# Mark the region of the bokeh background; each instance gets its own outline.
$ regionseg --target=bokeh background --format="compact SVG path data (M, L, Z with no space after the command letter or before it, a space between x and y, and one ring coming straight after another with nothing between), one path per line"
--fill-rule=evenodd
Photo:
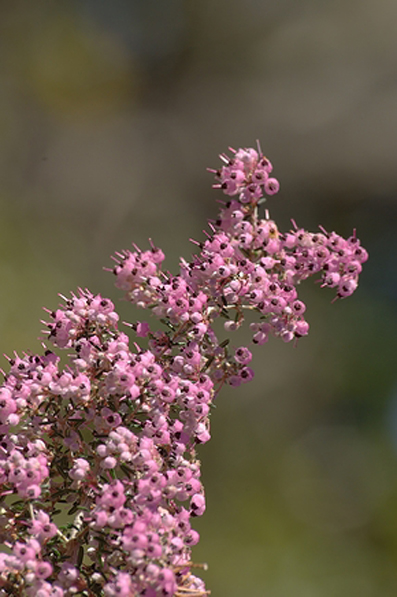
M0 327L2 352L38 350L43 305L53 309L59 302L57 295L83 286L112 298L127 321L138 316L119 296L103 266L111 266L110 254L135 242L146 248L149 235L167 253L167 268L176 271L179 256L192 253L189 237L201 239L207 218L216 216L216 197L206 166L218 167L218 154L229 146L251 146L258 137L281 182L281 192L266 204L282 229L290 228L289 218L314 231L319 223L348 237L354 226L370 255L355 296L331 305L332 293L308 282L302 288L312 332L295 347L274 341L255 351L256 380L247 387L222 391L212 421L213 440L201 449L208 510L196 526L202 536L194 558L210 565L204 576L213 596L249 597L392 597L397 588L397 383L396 350L397 252L397 3L392 0L199 0L15 0L0 2ZM236 345L249 338L243 333L236 340Z

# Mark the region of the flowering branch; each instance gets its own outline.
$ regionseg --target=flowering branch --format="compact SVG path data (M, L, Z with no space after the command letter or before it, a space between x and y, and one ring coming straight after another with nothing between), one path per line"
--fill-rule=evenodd
M337 298L345 298L355 291L361 269L368 256L355 234L346 240L333 232L310 233L296 226L282 234L266 210L264 220L259 217L259 204L279 190L279 182L271 176L272 165L259 149L231 150L233 158L221 154L224 165L214 172L217 187L232 198L224 204L205 241L196 243L197 253L189 262L182 259L178 276L162 271L163 252L151 243L150 250L127 250L115 255L115 282L131 303L148 310L164 324L160 331L153 330L146 321L129 324L137 338L146 338L146 349L118 329L118 316L111 301L81 288L48 316L50 321L45 323L48 343L68 352L68 364L62 368L59 357L44 344L44 355L14 355L0 391L0 505L1 537L7 551L0 554L0 595L55 597L74 595L90 596L203 597L208 594L203 581L192 572L191 548L199 541L199 534L191 527L191 519L204 513L205 500L196 448L210 439L209 415L216 396L225 382L233 387L252 380L254 373L249 366L252 356L248 347L230 348L229 339L220 342L214 330L214 320L224 318L224 330L230 334L244 323L246 309L255 313L258 320L250 325L253 343L263 345L272 334L288 343L308 334L309 326L304 317L305 305L298 297L299 283L318 273L323 287L335 288Z

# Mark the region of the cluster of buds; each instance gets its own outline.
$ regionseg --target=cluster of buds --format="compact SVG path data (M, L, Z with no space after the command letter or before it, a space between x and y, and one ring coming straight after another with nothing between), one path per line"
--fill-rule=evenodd
M114 279L129 301L158 317L164 326L154 331L146 320L129 325L134 340L119 329L118 316L110 300L81 289L69 298L45 321L47 337L43 355L14 355L0 391L0 537L7 550L0 554L0 595L51 597L87 596L128 597L204 597L210 593L196 573L191 550L200 538L191 521L205 512L205 500L196 448L210 439L209 414L222 384L236 386L251 380L254 374L249 365L253 354L247 346L231 346L230 339L218 338L214 328L215 319L224 318L224 333L231 333L243 324L247 310L256 314L258 320L250 325L254 344L264 344L272 334L288 342L307 335L309 327L304 317L305 305L298 297L297 286L305 278L318 273L323 286L336 289L336 298L345 298L355 291L362 264L369 257L354 233L348 240L322 229L315 234L296 227L282 234L266 210L264 219L259 218L259 205L279 188L278 180L269 176L273 167L260 151L240 148L231 158L221 155L225 165L215 173L218 187L232 198L222 205L217 222L212 223L205 241L196 243L198 251L189 262L182 259L178 276L163 270L164 253L152 244L149 250L124 251L115 255ZM67 350L69 364L62 366L58 350Z

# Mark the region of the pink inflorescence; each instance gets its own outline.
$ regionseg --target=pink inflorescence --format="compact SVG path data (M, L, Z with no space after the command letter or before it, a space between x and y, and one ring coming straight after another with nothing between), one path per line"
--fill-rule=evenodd
M208 170L215 173L219 182L213 185L214 188L221 188L226 195L233 196L238 195L240 202L244 204L256 204L263 199L263 191L268 195L272 195L278 192L279 188L279 183L277 179L269 176L273 169L271 162L261 152L258 143L258 151L252 148L248 148L236 150L229 148L234 155L231 159L225 154L221 154L220 157L225 164L220 170Z
M222 154L225 165L216 173L218 187L233 198L223 205L207 239L197 244L197 253L189 262L182 259L178 276L162 270L163 252L152 244L148 251L124 251L116 255L113 271L117 285L131 303L150 310L164 325L155 331L146 321L130 324L135 341L118 329L118 316L110 300L81 289L65 301L45 322L48 341L69 353L69 363L61 368L60 357L46 347L43 356L15 355L0 391L0 471L3 525L2 538L9 551L0 555L0 587L10 595L66 596L76 594L91 596L204 597L208 593L202 580L192 573L191 548L200 540L191 520L205 512L205 500L196 448L210 439L209 415L215 398L224 383L236 387L253 379L251 350L244 346L231 346L229 339L217 338L213 321L222 317L227 334L242 326L247 310L257 315L251 326L253 344L264 344L271 334L288 342L306 335L309 327L304 317L306 306L298 297L299 282L317 273L324 287L335 288L336 298L345 298L355 291L362 264L369 257L354 233L346 240L333 232L310 233L294 225L291 231L282 234L266 212L262 220L257 211L265 192L268 196L278 191L278 180L269 177L273 167L258 149L238 149L231 159ZM58 517L60 502L72 520L66 526Z

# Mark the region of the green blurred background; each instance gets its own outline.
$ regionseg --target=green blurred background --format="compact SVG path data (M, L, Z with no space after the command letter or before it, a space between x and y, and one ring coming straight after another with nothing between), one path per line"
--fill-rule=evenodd
M397 64L397 4L389 0L347 0L330 2L309 0L51 0L0 2L0 266L1 278L0 323L2 352L38 350L43 305L53 309L59 302L57 295L83 286L116 300L123 318L132 321L138 314L122 300L102 267L111 265L110 254L135 242L146 248L149 235L167 253L167 267L176 272L179 256L192 253L189 237L201 238L207 218L216 216L216 195L206 166L218 167L217 154L229 146L251 146L258 137L281 182L281 193L267 202L272 215L284 230L293 216L300 225L315 231L318 223L349 237L353 226L370 254L358 292L348 300L330 304L333 294L308 282L302 289L312 333L295 347L274 341L255 351L256 380L247 387L222 391L212 421L213 440L201 449L208 512L195 524L202 537L194 558L210 565L204 576L215 597L379 597L395 596L397 584L397 380L396 368ZM241 332L236 345L249 338Z

